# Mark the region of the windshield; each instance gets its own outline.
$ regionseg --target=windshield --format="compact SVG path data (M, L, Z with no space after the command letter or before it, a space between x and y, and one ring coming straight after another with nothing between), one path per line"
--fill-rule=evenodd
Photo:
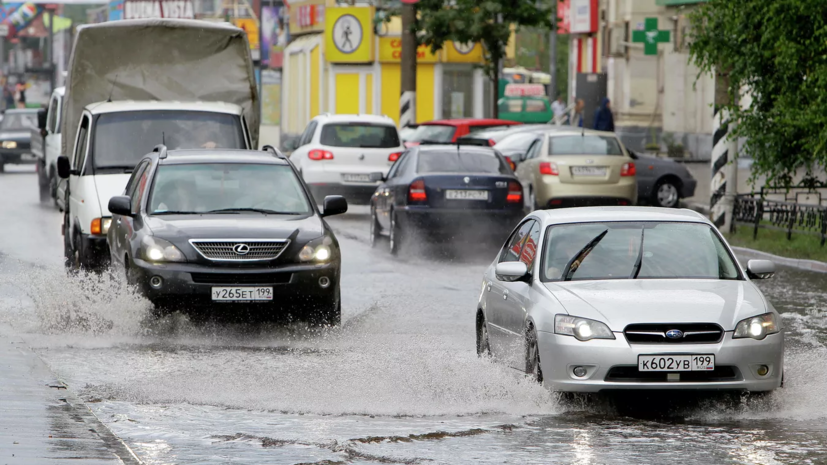
M554 136L550 138L548 155L624 155L616 138L607 136L583 135L575 136Z
M135 111L103 114L99 116L94 136L93 154L96 168L117 167L132 167L158 144L164 143L170 150L179 149L210 148L246 148L238 116L211 112L154 110L156 111Z
M433 141L438 142L452 142L456 129L454 126L442 125L420 125L417 128L408 140L411 142Z
M290 214L304 214L312 212L310 206L298 180L289 166L283 165L255 164L199 164L165 165L159 166L148 207L149 214L180 213L202 213L220 210L229 213L254 209L268 212Z
M31 113L17 113L7 112L2 120L0 124L0 129L8 131L26 130L37 129L37 114L33 112Z
M508 136L496 144L494 147L502 152L512 152L516 151L523 152L527 150L531 144L538 138L534 135L526 134L514 134L509 136Z
M400 141L396 127L387 125L379 125L360 123L336 123L332 124L326 124L322 129L320 139L321 144L334 147L373 148L392 148L400 146Z
M543 281L558 281L563 279L569 262L592 241L606 231L605 236L599 239L596 246L577 263L574 272L570 274L570 280L632 279L637 273L637 279L740 279L737 265L726 249L717 233L706 224L673 222L609 222L605 223L584 223L553 226L549 228L544 241L543 256ZM642 254L639 246L643 244Z
M475 173L498 174L510 174L509 168L494 153L453 151L439 152L427 151L429 152L420 152L417 169L417 173Z

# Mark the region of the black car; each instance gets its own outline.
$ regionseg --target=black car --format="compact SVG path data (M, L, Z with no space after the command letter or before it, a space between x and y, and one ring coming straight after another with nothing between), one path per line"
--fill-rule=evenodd
M337 239L323 217L347 212L347 201L338 195L324 198L324 210L319 212L306 186L289 160L270 146L263 151L237 150L169 150L161 145L136 165L123 195L111 199L108 206L113 218L107 237L114 271L121 268L129 281L160 310L179 308L190 311L211 304L240 303L257 306L301 320L338 324L340 320L340 253Z
M465 240L503 240L524 215L523 189L502 155L493 148L469 145L419 145L408 149L391 168L386 179L382 179L381 173L375 173L371 176L384 182L378 186L371 200L370 239L373 246L381 236L388 236L392 255L398 253L406 240L419 235L429 242L458 238Z
M0 172L4 172L6 164L30 164L36 162L32 156L28 159L23 157L31 155L31 131L38 128L38 109L9 109L4 112L3 118L0 122Z

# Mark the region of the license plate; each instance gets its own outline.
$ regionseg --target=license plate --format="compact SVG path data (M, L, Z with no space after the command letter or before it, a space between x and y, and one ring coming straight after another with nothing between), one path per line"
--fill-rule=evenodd
M273 287L212 287L212 301L273 301Z
M445 198L451 200L488 200L489 192L485 190L445 190Z
M369 174L343 174L342 177L345 182L371 182Z
M715 362L714 355L638 355L638 367L639 371L673 372L690 371L710 371L715 369Z
M571 167L571 172L573 176L605 176L607 172L607 167L598 167L576 166Z

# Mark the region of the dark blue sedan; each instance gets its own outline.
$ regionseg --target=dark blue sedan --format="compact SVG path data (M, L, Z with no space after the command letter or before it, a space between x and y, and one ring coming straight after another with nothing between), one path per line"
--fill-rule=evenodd
M371 174L373 178L384 181L378 187L371 199L371 244L375 246L381 237L388 237L391 254L397 254L409 239L422 238L429 243L458 239L469 241L502 241L524 215L522 187L501 153L489 147L461 145L420 145L408 149L394 164L385 179L378 173Z

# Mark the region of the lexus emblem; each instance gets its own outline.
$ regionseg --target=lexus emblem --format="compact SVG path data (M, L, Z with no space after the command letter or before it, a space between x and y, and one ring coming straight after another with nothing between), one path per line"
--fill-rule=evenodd
M250 249L249 245L242 243L238 244L237 244L233 247L233 251L238 255L245 255L249 253Z
M684 333L683 332L679 330L674 329L672 330L667 330L665 334L668 339L674 339L672 340L680 339L684 337Z
M466 184L470 183L470 177L464 177L464 181Z

